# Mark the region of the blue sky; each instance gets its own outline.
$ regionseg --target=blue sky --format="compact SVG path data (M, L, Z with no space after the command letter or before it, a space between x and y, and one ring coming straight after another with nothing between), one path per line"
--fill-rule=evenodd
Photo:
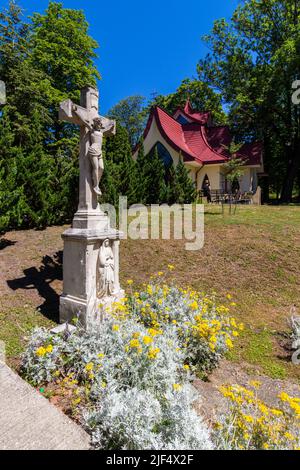
M196 66L199 59L208 52L200 37L210 31L214 20L222 17L229 18L239 2L238 0L155 0L148 1L138 0L129 0L125 1L117 0L63 0L62 2L66 8L83 9L90 25L90 34L98 41L99 45L97 65L102 77L99 87L101 96L100 103L101 112L106 113L109 108L125 97L136 94L140 94L148 98L154 93L165 94L173 92L184 78L196 76ZM43 12L48 4L48 0L18 0L28 15L34 11ZM0 7L7 6L7 0L0 0Z

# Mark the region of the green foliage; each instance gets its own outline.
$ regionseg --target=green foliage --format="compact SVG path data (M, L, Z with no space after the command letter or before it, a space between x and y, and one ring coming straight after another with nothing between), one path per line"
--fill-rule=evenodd
M191 203L195 201L196 197L196 191L195 186L190 177L189 172L180 158L176 168L173 163L169 168L166 168L158 153L157 146L152 149L148 155L144 155L144 147L143 140L140 140L139 149L137 159L137 164L140 183L138 192L139 198L138 202L148 204L160 204L167 203L171 205L177 203Z
M127 130L130 142L132 148L136 145L139 140L144 128L145 124L146 114L144 108L145 97L139 95L135 95L129 97L122 100L113 107L108 113L111 118L115 119Z
M127 196L129 206L139 201L139 194L140 176L139 178L137 163L133 160L132 155L131 148L127 131L124 127L117 122L117 128L116 135L110 138L105 140L105 169L104 181L103 185L109 194L105 194L105 202L113 203L118 208L118 204L117 200L119 196ZM108 171L111 175L111 183L108 182Z
M180 158L178 163L176 167L175 178L175 184L176 194L175 192L176 202L183 204L190 204L194 202L196 197L196 190L195 186L190 177L189 172L183 162L181 158Z
M165 168L163 163L158 154L157 148L155 147L145 159L144 166L142 170L143 179L143 183L145 187L145 195L146 193L145 202L147 204L161 204L166 201L166 193L165 172Z
M236 154L239 150L241 146L240 144L237 144L233 141L227 149L230 155L230 157L229 161L224 164L223 167L225 173L225 177L231 184L235 181L239 181L239 180L243 175L244 174L243 167L246 163L246 161L241 158L237 158Z
M183 290L173 285L169 286L159 277L157 281L152 281L139 293L128 292L128 300L124 303L114 303L105 322L100 322L90 331L83 330L77 321L77 329L69 335L62 333L58 335L41 328L34 330L22 359L21 370L25 377L34 385L54 385L57 391L57 382L63 377L64 384L70 377L77 386L77 406L84 395L86 406L83 415L86 427L92 435L94 444L99 448L106 449L122 448L127 449L176 449L211 448L209 434L201 419L192 409L194 398L191 386L195 370L206 372L217 366L219 360L232 344L232 340L237 334L237 325L224 306L217 306L214 301L191 289Z
M1 140L0 157L0 185L1 189L0 202L0 230L4 231L11 228L42 226L68 221L75 211L78 195L78 128L58 122L58 110L59 102L69 96L78 101L81 87L88 84L94 85L99 76L93 64L97 43L87 35L88 26L81 11L66 9L59 3L50 2L45 14L34 14L31 24L23 20L21 9L15 2L10 2L8 10L4 9L0 14L0 77L5 81L7 93L7 102L2 108L2 115L0 119Z
M215 22L212 32L204 38L212 52L204 59L200 61L198 67L199 79L204 81L219 91L229 106L229 122L238 137L242 140L255 138L263 141L265 149L265 167L272 187L278 192L278 181L281 185L282 200L286 202L291 200L294 185L300 164L300 123L298 110L291 100L293 81L298 78L300 55L300 33L299 26L300 12L298 2L290 0L247 0L238 6L229 23L224 18Z
M205 81L185 79L181 84L175 93L166 96L160 95L155 98L150 104L150 106L159 106L167 111L172 115L178 107L183 108L188 98L189 99L193 108L200 111L208 111L212 112L214 122L218 124L226 124L226 116L222 108L222 99L221 94L216 93L213 89L209 87Z

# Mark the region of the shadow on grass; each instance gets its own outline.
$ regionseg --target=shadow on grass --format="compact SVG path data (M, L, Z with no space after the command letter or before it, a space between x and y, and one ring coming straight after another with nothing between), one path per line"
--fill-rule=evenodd
M24 290L36 289L41 297L45 299L43 303L37 308L44 316L53 321L59 323L59 296L56 291L52 288L51 283L56 280L62 280L62 264L63 252L59 251L52 256L44 256L40 268L33 267L24 270L24 277L19 278L7 281L8 286L13 290L23 289Z

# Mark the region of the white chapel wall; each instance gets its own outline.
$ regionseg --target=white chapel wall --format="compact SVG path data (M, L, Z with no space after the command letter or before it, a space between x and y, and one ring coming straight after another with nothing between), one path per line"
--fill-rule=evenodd
M220 169L220 165L204 165L198 173L197 180L197 189L200 190L202 189L202 186L205 175L207 175L209 179L211 188L211 190L220 190L221 188L221 180Z

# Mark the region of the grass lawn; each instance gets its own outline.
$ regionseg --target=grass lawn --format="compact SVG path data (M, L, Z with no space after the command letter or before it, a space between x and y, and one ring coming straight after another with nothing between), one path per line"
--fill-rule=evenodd
M174 275L178 284L192 287L207 293L215 291L221 302L229 292L237 304L232 313L245 323L246 328L228 359L239 363L250 373L258 371L275 378L288 378L300 381L300 366L293 365L286 347L288 330L287 321L292 306L296 304L300 315L300 208L295 206L274 207L270 206L242 206L237 208L236 214L229 216L227 207L223 216L220 206L207 206L205 218L205 245L202 250L194 252L184 251L184 241L172 240L126 240L121 243L121 279L125 285L126 279L133 279L137 287L148 280L150 274L165 269L168 264L173 264L176 268ZM7 233L0 242L0 340L5 340L8 358L12 365L21 351L31 328L36 325L50 325L58 319L58 302L62 287L61 251L63 247L61 237L64 227L51 227L44 231L20 231Z

